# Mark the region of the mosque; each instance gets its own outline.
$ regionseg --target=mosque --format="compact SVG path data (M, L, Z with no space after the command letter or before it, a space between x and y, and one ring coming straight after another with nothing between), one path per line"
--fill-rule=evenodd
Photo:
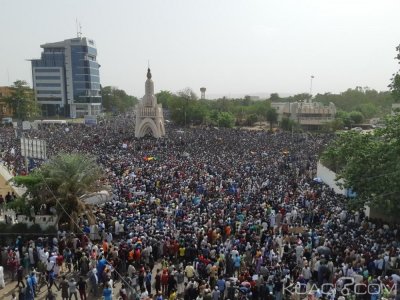
M147 136L151 136L155 138L160 138L165 136L165 126L164 121L163 110L162 105L157 103L157 99L154 93L154 83L152 79L152 75L149 67L145 84L145 94L142 99L143 100L136 105L135 138L141 138Z

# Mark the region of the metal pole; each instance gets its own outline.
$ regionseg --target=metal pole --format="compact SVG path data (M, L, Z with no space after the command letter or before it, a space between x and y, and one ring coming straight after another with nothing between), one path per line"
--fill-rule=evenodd
M310 94L312 97L312 90L313 80L314 76L312 75L311 74L310 83Z

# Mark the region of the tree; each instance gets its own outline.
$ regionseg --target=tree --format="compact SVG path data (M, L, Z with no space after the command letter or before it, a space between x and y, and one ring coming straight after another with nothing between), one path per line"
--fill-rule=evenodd
M390 90L392 95L395 102L399 102L400 100L400 71L397 71L396 73L392 75L391 82L388 87L389 87ZM397 53L395 58L398 62L400 65L400 46L399 44L396 48Z
M278 118L278 114L276 110L277 109L271 108L267 111L267 115L266 118L270 125L270 130L272 131L273 124L275 124L277 122Z
M246 125L249 126L253 126L258 120L258 118L256 114L251 114L247 116L246 121Z
M94 216L90 208L80 197L90 192L99 191L101 187L97 186L101 175L101 169L98 165L94 157L81 154L59 154L51 159L40 167L27 176L18 176L13 179L17 185L24 185L27 189L27 193L30 198L33 206L37 209L44 203L48 205L56 207L59 219L59 223L68 223L71 229L75 228L79 217L85 213L92 225L94 221Z
M272 102L277 102L281 100L281 99L278 93L271 93L270 96L269 100Z
M363 123L362 122L364 118L363 114L361 112L357 111L353 111L349 113L349 117L352 122L352 123L357 124Z
M32 89L28 85L26 81L18 80L14 82L12 88L11 86L12 91L10 96L5 99L8 105L12 108L13 116L21 120L26 120L38 116L40 111L38 106L34 98L34 94Z
M280 126L283 130L288 131L292 130L295 126L296 128L297 123L293 120L287 117L283 117L281 121Z
M121 113L125 112L134 107L138 103L138 99L136 97L128 95L125 91L111 86L107 86L102 88L102 92L103 106L104 110L108 112Z
M229 128L233 127L234 123L235 123L235 119L233 115L231 113L227 112L220 112L218 115L218 124L220 127L224 127Z
M374 208L378 207L390 215L400 213L400 199L398 195L400 192L400 186L398 180L400 173L398 166L400 165L400 143L398 138L400 135L400 116L394 116L386 118L386 128L375 130L374 134L363 134L352 131L345 132L339 135L337 139L331 143L322 155L322 162L329 168L337 173L337 180L343 179L343 187L351 188L357 195L359 205L368 205Z
M162 104L163 108L169 109L167 108L169 108L168 104L170 100L173 96L173 95L174 94L169 91L163 91L163 90L161 91L155 95L159 104Z
M307 101L311 99L312 97L313 96L307 93L299 93L301 94L297 94L291 97L288 97L292 99L292 101Z

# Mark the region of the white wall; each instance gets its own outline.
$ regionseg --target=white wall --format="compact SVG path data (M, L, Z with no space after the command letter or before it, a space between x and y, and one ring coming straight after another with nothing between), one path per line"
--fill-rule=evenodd
M340 188L335 180L336 176L336 173L335 173L326 167L324 166L319 162L318 161L317 168L317 177L321 178L323 182L329 186L329 187L333 188L336 193L341 194L346 196L347 194L347 189L344 189ZM340 179L339 182L343 182Z

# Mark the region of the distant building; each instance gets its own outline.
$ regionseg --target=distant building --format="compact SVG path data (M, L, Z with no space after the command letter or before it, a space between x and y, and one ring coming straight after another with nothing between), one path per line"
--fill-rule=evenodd
M328 104L330 105L326 106L319 102L305 101L303 102L275 102L271 103L271 107L276 109L278 116L278 120L279 122L285 117L289 118L297 122L302 128L310 130L319 129L323 125L334 120L336 113L336 107L333 102Z
M0 116L1 118L6 117L12 117L13 115L13 111L11 107L6 103L5 98L11 96L12 89L10 87L6 86L2 87L0 87Z
M400 103L393 103L392 105L392 109L391 114L394 115L399 114L400 112Z
M86 115L98 115L101 111L101 102L99 68L100 66L96 60L97 54L97 50L93 40L83 37L79 37L58 42L41 45L43 51L40 59L31 59L32 69L33 87L35 91L35 97L42 110L43 116L51 116L60 115L73 118L82 117Z

